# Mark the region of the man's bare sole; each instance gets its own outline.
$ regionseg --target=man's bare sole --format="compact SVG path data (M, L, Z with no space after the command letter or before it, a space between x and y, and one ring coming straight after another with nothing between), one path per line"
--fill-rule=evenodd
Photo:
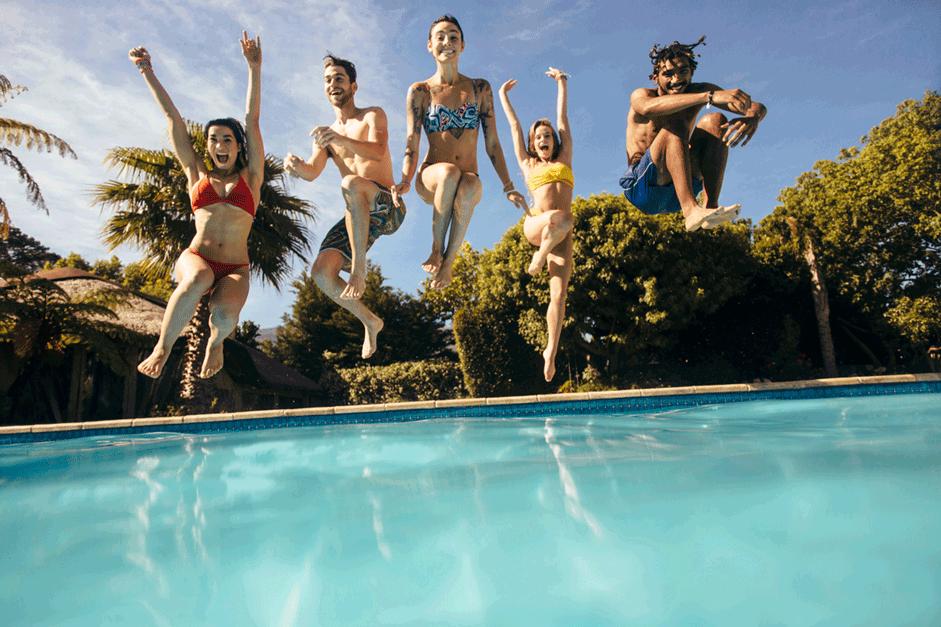
M377 336L384 326L384 322L377 317L375 323L368 324L364 323L366 333L361 355L363 359L367 359L375 353L378 347L377 340Z
M554 378L555 372L555 354L550 354L550 350L548 348L543 352L544 362L544 376L546 381L549 382Z
M736 220L739 216L741 212L741 206L737 204L729 207L722 213L715 217L708 219L702 226L702 228L707 229L715 228L716 226Z
M365 280L362 276L351 275L347 285L340 296L341 299L350 300L357 300L362 296L365 290Z
M712 228L717 225L735 219L739 214L741 209L740 205L734 205L730 207L720 207L713 209L709 209L700 207L684 219L687 232L693 232L702 228Z

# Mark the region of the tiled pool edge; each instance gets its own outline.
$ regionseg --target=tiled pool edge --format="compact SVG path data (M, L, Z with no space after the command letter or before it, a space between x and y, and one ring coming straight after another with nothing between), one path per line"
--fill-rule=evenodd
M919 374L810 380L792 382L739 384L508 397L467 399L294 409L89 422L0 427L0 445L48 441L100 435L134 435L155 432L208 433L313 425L400 422L437 418L510 418L595 412L639 413L705 405L763 400L786 400L923 393L941 393L941 374Z

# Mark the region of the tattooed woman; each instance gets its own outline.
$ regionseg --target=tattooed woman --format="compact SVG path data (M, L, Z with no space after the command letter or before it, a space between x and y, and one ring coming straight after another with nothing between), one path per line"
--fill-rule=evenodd
M475 207L480 202L482 190L477 163L477 143L479 132L483 128L485 149L497 174L503 183L503 191L509 201L521 209L526 209L525 199L515 188L507 170L494 119L493 93L490 84L485 79L473 79L458 73L458 62L465 45L463 32L456 18L447 14L435 21L431 27L427 46L437 65L437 71L430 79L412 84L407 97L408 135L403 167L403 180L393 190L394 197L408 193L415 174L415 187L422 200L433 207L433 240L431 254L421 267L432 275L432 288L440 289L451 283L452 267L462 243ZM427 135L429 148L421 165L417 160L422 127Z

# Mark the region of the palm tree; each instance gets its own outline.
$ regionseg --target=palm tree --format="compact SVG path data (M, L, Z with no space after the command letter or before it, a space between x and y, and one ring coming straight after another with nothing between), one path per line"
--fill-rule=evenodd
M141 269L148 279L169 278L174 264L195 233L186 176L173 151L118 147L110 150L105 162L128 181L112 180L93 188L93 202L113 209L114 213L102 229L102 237L111 250L125 244L132 244L145 251L146 257ZM310 252L309 235L305 221L314 216L315 207L311 203L286 193L283 186L285 173L281 160L267 154L259 206L248 241L251 274L278 289L288 277L291 258L297 255L306 265L305 253ZM208 319L208 300L205 296L195 316L196 332L190 336L185 353L182 378L183 398L191 399L186 409L192 411L207 410L206 399L198 399L199 377L200 360L209 334ZM200 124L186 121L196 154L205 154L205 141Z
M56 148L62 158L69 154L73 159L78 157L69 145L63 140L54 135L32 126L12 119L0 118L0 144L19 146L25 141L25 148L49 152ZM27 197L30 202L49 214L38 185L26 169L9 148L0 145L0 162L15 169L27 187ZM0 107L7 99L29 90L21 85L12 85L5 76L0 75ZM6 203L0 197L0 240L8 237L11 224Z

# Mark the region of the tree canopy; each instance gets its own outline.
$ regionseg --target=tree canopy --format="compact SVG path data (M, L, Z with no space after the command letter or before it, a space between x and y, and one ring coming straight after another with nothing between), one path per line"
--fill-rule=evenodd
M817 161L812 171L800 175L795 186L783 190L778 199L781 204L763 220L756 232L756 251L766 259L798 254L810 243L825 273L830 290L864 314L871 329L885 337L895 332L921 348L941 340L941 319L931 313L941 310L941 96L930 90L922 101L908 100L898 106L896 115L885 120L860 139L860 146L843 149L836 160Z

